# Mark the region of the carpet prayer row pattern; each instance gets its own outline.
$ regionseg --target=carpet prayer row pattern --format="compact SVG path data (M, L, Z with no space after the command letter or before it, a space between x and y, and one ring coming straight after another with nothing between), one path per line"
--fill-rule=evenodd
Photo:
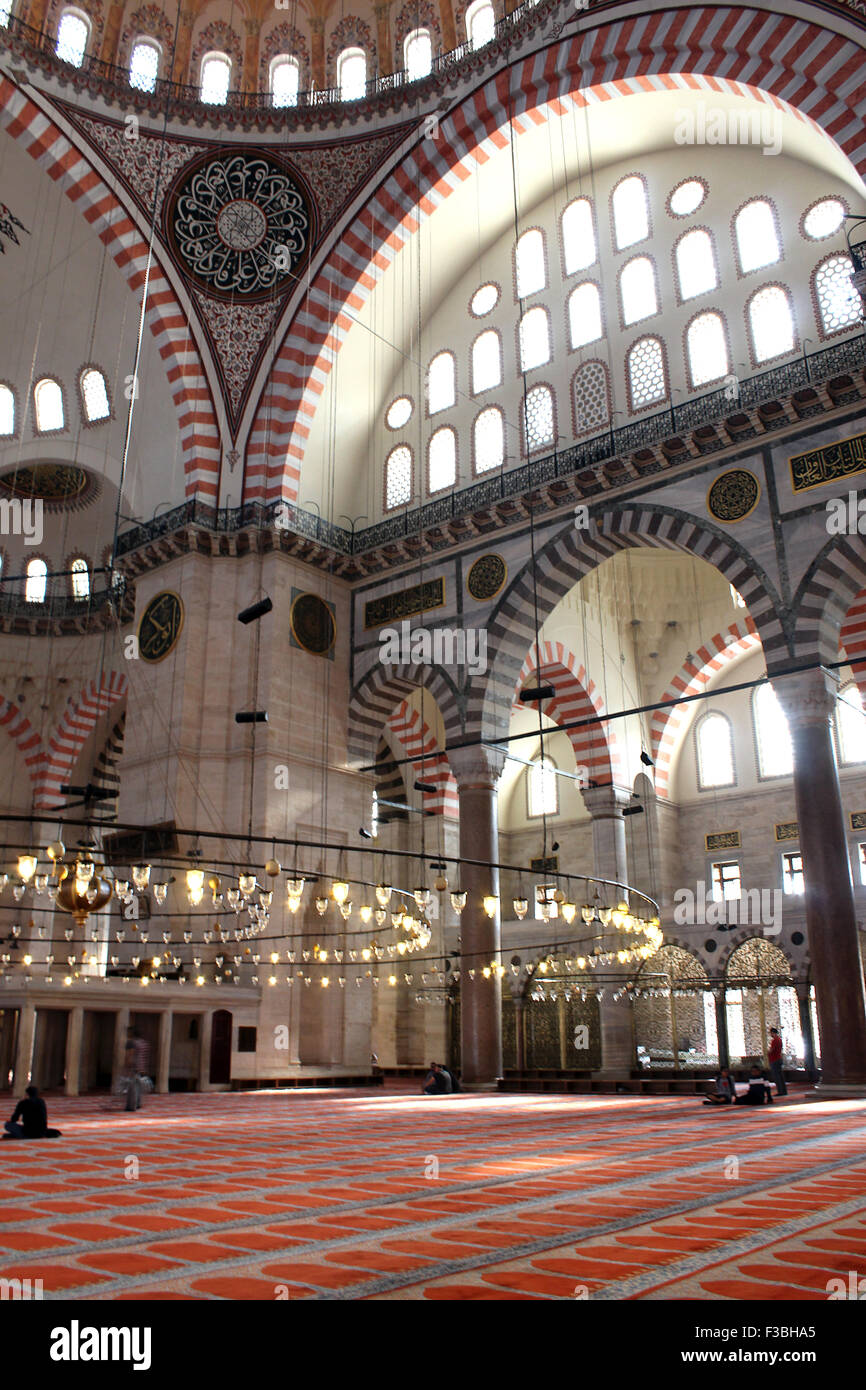
M126 1300L157 1299L697 1299L826 1300L830 1290L866 1277L866 1103L805 1103L754 1110L711 1110L692 1098L471 1095L428 1099L396 1089L150 1096L141 1112L129 1116L104 1098L49 1099L50 1121L64 1131L61 1140L0 1144L0 1278L41 1279L45 1299Z

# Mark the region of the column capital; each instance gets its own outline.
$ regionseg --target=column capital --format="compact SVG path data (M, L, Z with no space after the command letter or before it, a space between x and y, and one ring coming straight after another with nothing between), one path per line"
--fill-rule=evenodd
M248 36L255 36L259 34L261 29L262 21L257 18L245 18L243 21L245 31Z
M631 802L632 796L630 790L611 784L599 786L583 788L581 792L586 808L593 819L621 818L623 809Z
M309 17L308 22L312 33L323 35L325 28L325 19L321 16L315 15Z
M181 9L180 14L180 22L186 27L191 28L195 18L195 11L188 9Z
M390 10L390 0L380 0L380 3L375 3L373 7L375 17L379 22L387 18Z
M771 676L771 683L788 721L792 729L818 726L827 724L832 716L839 687L838 679L822 667L785 675Z
M506 756L503 751L482 745L467 747L460 747L448 750L447 757L460 790L472 787L495 788L505 765Z

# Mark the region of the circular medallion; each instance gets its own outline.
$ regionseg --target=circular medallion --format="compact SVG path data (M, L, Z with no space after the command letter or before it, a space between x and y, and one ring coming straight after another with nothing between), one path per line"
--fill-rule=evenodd
M755 508L760 497L760 485L756 476L747 470L738 468L729 470L719 476L712 484L707 495L707 507L711 515L717 520L727 523L739 521L748 516Z
M260 151L232 151L214 155L209 153L184 170L165 203L166 234L185 272L202 288L219 296L241 296L248 301L259 300L292 283L299 266L305 261L315 236L313 202L300 177L273 155Z
M305 593L296 597L291 607L290 622L292 634L298 645L308 652L319 655L327 655L334 645L336 635L336 626L334 617L328 605L315 594Z
M59 510L64 507L80 507L93 500L98 494L98 481L82 468L61 462L52 463L48 462L16 467L0 477L0 489L5 494L23 499L40 500L54 510Z
M479 557L471 566L466 581L468 591L473 598L480 601L490 600L500 591L506 581L507 569L505 562L498 554L491 553Z
M184 611L182 602L178 595L170 591L161 591L150 600L140 620L138 631L139 656L149 663L158 663L167 657L174 648L179 638L184 620Z

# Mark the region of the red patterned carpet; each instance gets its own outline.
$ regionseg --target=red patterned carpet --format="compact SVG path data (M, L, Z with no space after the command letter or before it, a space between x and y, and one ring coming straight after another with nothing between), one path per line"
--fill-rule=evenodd
M105 1099L50 1099L50 1121L65 1131L61 1140L1 1145L0 1277L42 1279L45 1298L82 1299L700 1299L827 1300L828 1280L866 1273L866 1102L842 1102L714 1111L689 1098L492 1095L426 1099L402 1089L149 1097L137 1115L105 1111Z

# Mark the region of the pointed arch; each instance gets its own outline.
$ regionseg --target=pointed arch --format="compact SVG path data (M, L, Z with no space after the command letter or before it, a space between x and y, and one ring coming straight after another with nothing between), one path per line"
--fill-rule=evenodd
M706 23L694 24L675 8L617 20L592 13L577 33L519 59L477 88L440 122L436 142L423 137L420 117L418 142L364 199L362 207L322 256L307 293L296 302L286 318L281 345L254 409L247 447L243 500L296 500L310 422L353 318L389 265L425 219L495 151L554 115L577 112L594 103L655 90L714 90L755 99L775 110L782 110L834 140L862 174L866 169L866 106L859 77L864 55L849 26L824 27L820 21L726 4L715 8Z
M88 158L31 99L0 73L0 127L17 140L82 213L110 253L134 295L144 286L149 246L129 214L103 180ZM204 368L186 316L157 257L153 257L148 284L146 320L164 363L177 415L186 479L186 496L212 500L217 499L221 450L219 425Z
M866 588L860 589L849 608L840 631L840 644L841 654L845 656L851 664L853 677L862 696L866 697Z
M842 629L866 579L866 542L859 534L833 536L815 558L800 583L792 607L794 611L795 654L798 659L830 662L837 659Z
M425 794L423 800L423 811L456 819L459 813L457 784L449 765L446 754L439 749L437 740L417 709L404 700L387 721L387 727L401 745L405 756L413 758L413 766L419 778L436 786L436 792Z
M6 698L1 698L0 703L0 725L16 745L22 755L32 781L36 780L43 757L42 737L19 708Z
M436 700L443 722L446 742L460 738L462 727L456 689L453 682L444 670L418 663L414 664L387 666L377 663L357 682L350 695L348 713L348 750L351 761L365 766L374 764L380 738L397 706L401 706L412 691L419 687L426 689Z
M747 617L743 622L731 624L724 632L715 634L707 643L699 647L692 660L686 660L665 691L661 703L675 699L679 696L690 696L700 693L725 667L745 653L761 647L760 637L751 618ZM668 798L670 772L679 729L691 710L691 706L686 704L653 712L651 723L651 749L655 767L655 791L660 798Z
M60 789L62 784L69 781L85 743L92 733L100 717L125 698L127 693L127 680L125 674L112 671L103 673L99 683L91 681L86 684L77 700L71 701L47 743L36 781L34 806L40 810L54 809L63 805L65 798Z
M540 657L534 643L524 662L516 684L515 695L524 686L528 678L537 676L555 689L554 699L542 701L542 712L559 726L606 713L604 700L583 666L564 644L542 639ZM574 751L576 766L587 769L588 778L603 786L618 781L622 762L618 740L613 727L600 723L592 723L567 731ZM513 709L526 708L527 704L514 700ZM537 708L537 702L529 702L529 707Z

